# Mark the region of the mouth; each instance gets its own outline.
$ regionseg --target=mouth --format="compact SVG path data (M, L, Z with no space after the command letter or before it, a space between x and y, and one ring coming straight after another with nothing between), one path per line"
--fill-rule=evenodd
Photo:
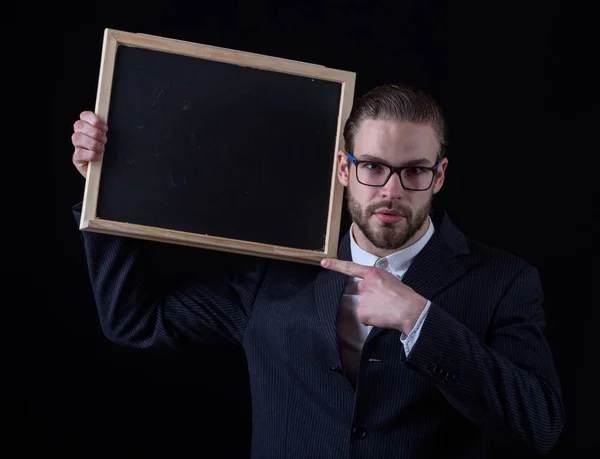
M377 219L384 223L394 223L400 221L406 217L395 210L385 208L377 210L374 214Z

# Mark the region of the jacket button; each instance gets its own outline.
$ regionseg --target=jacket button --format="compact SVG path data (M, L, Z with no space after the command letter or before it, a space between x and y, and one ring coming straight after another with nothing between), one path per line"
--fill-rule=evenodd
M440 376L441 376L444 371L445 370L441 367L439 367L434 363L433 363L429 365L429 369L432 374L439 377Z
M363 427L354 427L352 430L352 436L357 439L362 439L366 438L368 434L367 430Z
M452 382L455 378L455 377L454 373L446 372L446 373L444 376L443 381L444 383L448 383Z
M332 366L331 369L331 371L338 373L342 373L342 368L338 366Z

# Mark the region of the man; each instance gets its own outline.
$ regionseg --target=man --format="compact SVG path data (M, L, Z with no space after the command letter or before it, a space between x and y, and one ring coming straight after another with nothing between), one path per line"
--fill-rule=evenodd
M432 198L443 187L448 160L445 156L446 125L435 99L417 89L396 84L378 87L356 100L344 130L345 150L337 153L338 178L345 187L352 226L340 241L339 259L323 260L322 267L260 258L237 276L214 282L201 279L173 292L155 292L138 256L138 240L84 232L84 246L102 327L107 338L122 345L140 348L167 346L172 348L224 341L239 343L247 356L252 398L252 458L484 458L489 445L498 445L520 454L547 453L556 442L564 423L559 383L550 349L543 335L545 325L540 281L536 269L522 260L468 238L455 227L446 213L432 209ZM73 128L73 163L84 177L88 163L101 157L107 137L107 124L90 112L84 112ZM73 209L79 220L79 205Z

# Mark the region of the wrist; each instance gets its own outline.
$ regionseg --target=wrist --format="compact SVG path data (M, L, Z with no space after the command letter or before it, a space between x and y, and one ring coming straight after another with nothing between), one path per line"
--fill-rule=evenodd
M403 319L399 325L399 330L406 335L409 335L414 328L416 324L424 310L427 304L427 300L421 296L413 302L408 312Z

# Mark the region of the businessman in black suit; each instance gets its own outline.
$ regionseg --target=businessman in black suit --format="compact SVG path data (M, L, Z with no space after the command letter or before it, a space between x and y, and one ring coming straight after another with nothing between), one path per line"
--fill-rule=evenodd
M515 454L545 454L555 443L564 425L560 386L544 331L543 294L537 270L521 259L466 237L452 222L446 212L432 209L432 199L444 183L448 160L445 156L446 124L434 99L418 89L399 85L379 86L355 101L344 131L346 149L337 153L338 177L345 188L352 226L340 241L339 259L323 260L322 267L260 258L234 276L217 280L199 279L174 291L158 291L139 257L139 240L85 232L82 236L101 325L107 338L121 345L139 348L165 347L174 348L230 341L243 347L247 358L252 398L252 458L484 458L490 447L501 446ZM84 177L88 163L101 157L107 137L107 124L91 112L83 112L73 128L73 163ZM80 215L80 204L73 208L77 221Z

